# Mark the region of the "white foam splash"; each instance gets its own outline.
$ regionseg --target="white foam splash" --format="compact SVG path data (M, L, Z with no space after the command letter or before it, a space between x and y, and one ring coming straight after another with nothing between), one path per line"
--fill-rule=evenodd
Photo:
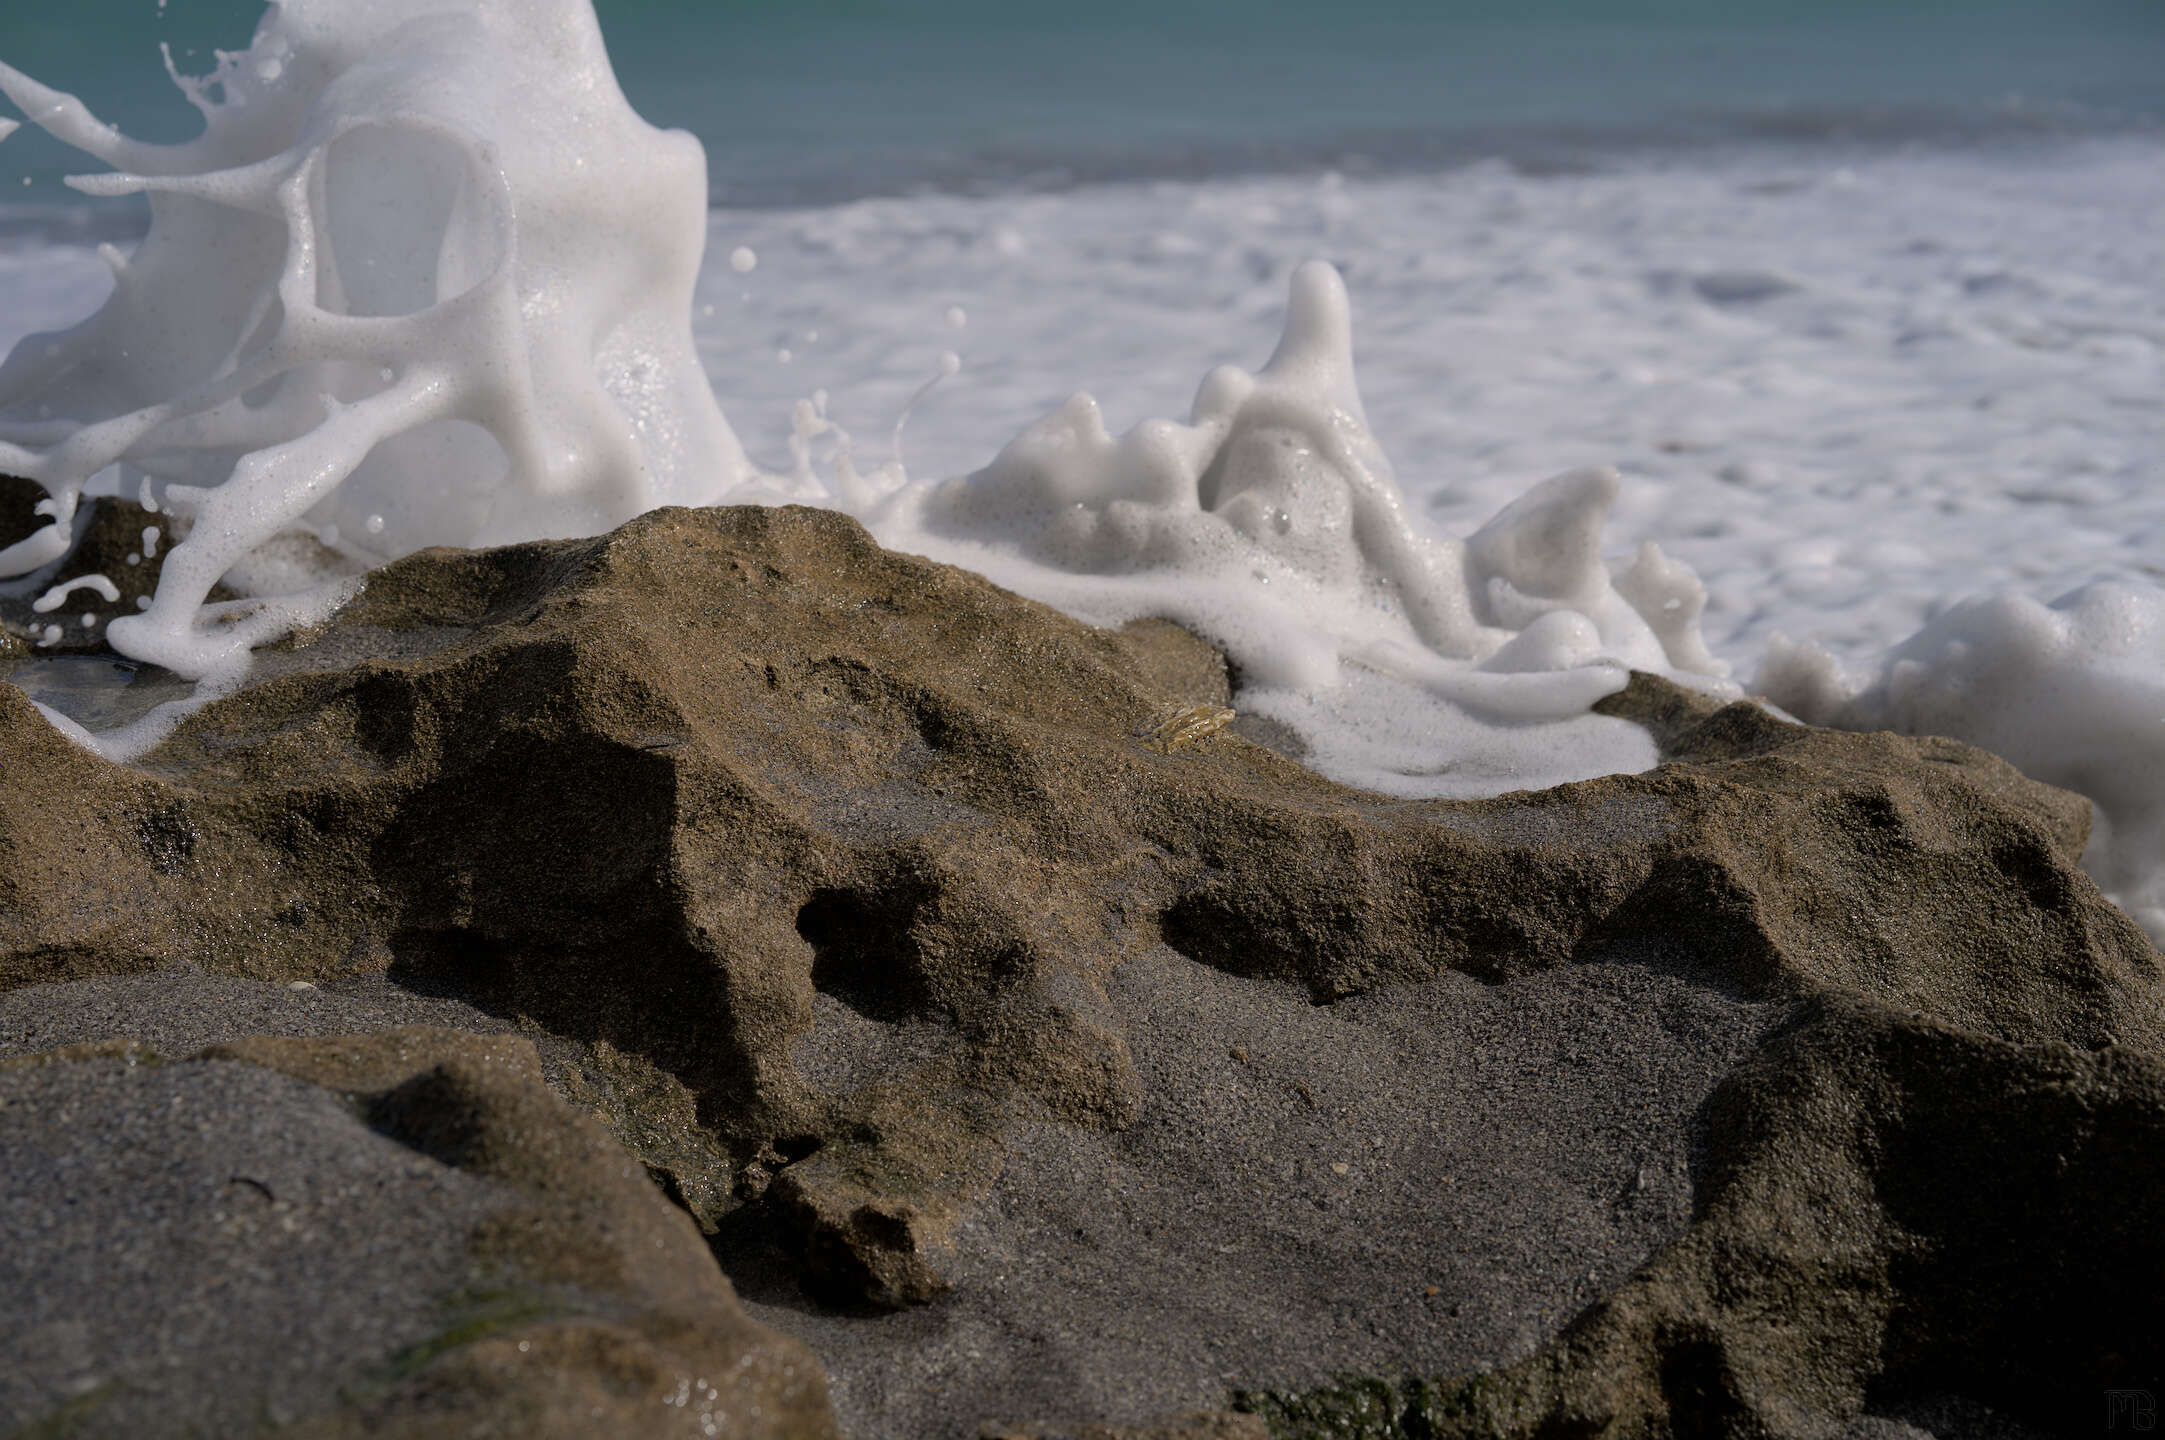
M294 0L270 10L245 54L221 54L210 77L172 76L206 118L201 139L169 148L131 142L69 98L0 66L0 86L40 125L121 172L70 182L93 195L148 194L153 227L135 257L105 251L117 285L106 308L77 329L22 345L0 369L0 465L43 483L49 524L0 553L0 575L34 572L66 551L84 484L118 466L114 488L170 513L171 548L151 605L109 626L114 649L229 690L254 647L325 611L359 570L418 548L597 533L659 503L819 498L865 516L891 545L969 550L968 564L1093 619L1168 614L1224 644L1241 670L1243 702L1308 734L1317 763L1344 778L1410 793L1465 793L1647 767L1655 756L1643 731L1585 713L1635 666L1702 675L1718 669L1697 638L1698 582L1651 547L1620 577L1601 563L1600 530L1620 483L1610 470L1582 470L1541 485L1465 543L1417 533L1363 414L1352 371L1350 307L1338 272L1318 262L1297 271L1283 343L1258 375L1224 367L1206 380L1188 424L1153 421L1115 441L1085 396L1023 433L983 472L942 486L907 487L896 421L887 462L860 473L849 439L816 400L798 408L790 473L765 476L749 466L707 388L690 344L691 291L705 241L703 152L692 138L646 127L616 89L589 0ZM98 740L105 754L135 754L156 726ZM251 600L205 604L219 581ZM951 353L917 399L962 365ZM748 274L758 256L740 246L730 268Z
M1871 675L1851 678L1824 648L1774 640L1757 685L1772 701L1813 724L1952 736L1990 749L2035 779L2080 792L2093 802L2093 834L2082 864L2107 894L2165 946L2165 590L2099 582L2045 604L2011 593L1973 598L1954 605L1880 659Z
M1400 794L1474 794L1651 767L1656 751L1643 729L1586 713L1640 667L1726 691L1696 629L1706 596L1691 572L1648 544L1629 570L1613 576L1600 558L1601 529L1621 483L1612 469L1577 470L1535 487L1465 542L1420 534L1409 521L1390 464L1368 429L1353 372L1351 309L1342 278L1332 266L1312 261L1295 272L1283 340L1259 374L1224 366L1204 380L1187 423L1152 419L1114 438L1089 395L1078 395L1017 438L982 472L937 486L907 489L866 516L883 542L977 568L1010 587L1104 624L1150 615L1174 618L1223 646L1241 678L1240 706L1289 723L1309 740L1311 763L1341 779Z
M1213 371L1185 423L1151 420L1116 439L1086 395L1030 427L979 473L928 487L906 484L896 423L888 460L863 473L822 401L798 407L790 469L766 475L749 464L708 389L691 344L692 291L706 240L704 153L691 137L647 127L617 89L589 0L288 0L206 78L173 77L206 119L201 139L169 147L129 141L74 100L0 65L0 87L41 126L120 172L71 182L92 195L148 194L154 223L133 257L103 251L116 283L110 302L78 328L24 343L0 367L0 468L44 484L43 525L0 549L0 577L31 575L67 552L84 488L96 477L170 519L144 533L143 556L170 545L155 600L109 627L115 649L203 680L196 704L243 681L251 648L330 613L366 568L418 548L599 532L657 504L821 499L863 516L886 543L958 561L1091 620L1170 615L1220 642L1239 667L1242 706L1292 725L1326 774L1402 794L1483 794L1652 764L1644 732L1586 713L1636 666L1720 688L1699 628L1705 589L1651 543L1613 572L1599 552L1618 477L1582 468L1536 487L1463 542L1413 526L1353 382L1350 308L1338 273L1320 264L1297 271L1284 340L1262 372ZM2098 801L2091 871L2165 938L2165 810L2159 600L2102 589L2044 607L2007 599L1948 612L1863 683L1778 646L1760 683L1806 719L1960 733ZM117 760L143 753L184 711L164 707L125 731L74 737ZM727 256L739 276L760 260L748 244ZM252 599L205 604L219 580Z
M120 589L104 574L90 574L73 578L50 589L33 602L32 608L35 613L48 613L61 607L75 591L85 589L93 591L109 602L117 603L120 598Z
M174 514L171 549L151 608L110 626L113 648L191 677L211 676L313 612L343 577L428 544L480 545L604 530L660 503L708 503L751 475L698 367L690 338L690 300L705 241L705 157L696 139L639 120L618 89L588 0L291 0L269 10L245 54L222 54L210 77L173 77L205 117L205 134L186 145L152 146L127 139L71 98L0 65L0 87L38 125L119 172L69 182L90 195L148 194L152 229L132 259L109 254L117 285L107 306L77 329L22 345L0 369L0 467L44 485L48 525L0 550L0 577L31 573L65 553L84 484L114 465ZM240 613L202 603L219 580L257 597Z

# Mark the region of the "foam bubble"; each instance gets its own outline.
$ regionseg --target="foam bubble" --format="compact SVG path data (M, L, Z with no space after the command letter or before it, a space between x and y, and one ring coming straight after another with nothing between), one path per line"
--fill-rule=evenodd
M117 586L104 574L91 574L74 578L52 588L33 602L33 611L37 613L49 613L63 606L70 596L78 590L92 590L108 602L117 602L121 596Z

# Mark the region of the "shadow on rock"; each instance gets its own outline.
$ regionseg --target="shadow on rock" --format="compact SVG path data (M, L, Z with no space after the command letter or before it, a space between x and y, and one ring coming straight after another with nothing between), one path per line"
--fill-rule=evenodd
M1685 1234L1531 1360L1462 1383L1355 1380L1311 1393L1243 1396L1282 1436L1841 1435L1859 1415L1901 1411L1936 1396L1965 1396L2056 1434L2112 1391L2165 1381L2165 1329L2153 1301L2165 1270L2165 1239L2151 1221L2153 1177L2165 1170L2165 1066L2125 1050L2015 1045L1840 997L1809 1001L1713 1094L1704 1110L1708 1139L1695 1214Z
M658 1196L600 1126L548 1092L535 1051L524 1039L408 1027L356 1038L247 1038L171 1062L130 1041L104 1042L0 1061L1 1198L0 1319L0 1424L14 1434L274 1433L294 1437L508 1433L543 1436L739 1434L826 1440L836 1435L818 1362L800 1345L749 1320L689 1219Z
M14 688L0 687L0 987L151 970L183 959L217 973L323 984L387 975L583 1043L609 1081L589 1102L710 1234L755 1206L811 1289L833 1303L906 1308L942 1293L956 1236L999 1183L1013 1126L1049 1123L1109 1135L1135 1123L1148 1092L1114 988L1166 954L1330 1008L1461 973L1496 987L1603 955L1648 954L1748 1004L1889 1016L1945 1043L2141 1069L2165 1032L2165 960L2078 870L2088 807L1949 740L1810 731L1743 704L1717 708L1647 676L1602 708L1649 726L1666 756L1657 770L1474 802L1401 801L1338 787L1226 725L1179 747L1153 742L1172 715L1217 713L1231 698L1222 657L1166 623L1096 631L961 571L881 550L846 516L794 508L655 511L602 538L475 552L426 551L383 569L330 625L263 653L252 687L199 713L138 768L113 767L69 745ZM1880 1267L1815 1291L1765 1231L1721 1230L1709 1208L1658 1271L1673 1301L1611 1299L1574 1333L1649 1396L1682 1387L1766 1420L1795 1376L1740 1339L1734 1272L1865 1308L1825 1323L1830 1342L1887 1353L1840 1385L1943 1363L1923 1253L1882 1241L1925 1213L1854 1165L1793 1243L1816 1264ZM1859 1043L1822 1065L1827 1084L1910 1097L1889 1050ZM1602 1410L1558 1360L1555 1414ZM1797 1066L1802 1028L1754 1064ZM1722 1170L1707 1177L1708 1206L1743 1183ZM1987 1112L1947 1120L1998 1135Z

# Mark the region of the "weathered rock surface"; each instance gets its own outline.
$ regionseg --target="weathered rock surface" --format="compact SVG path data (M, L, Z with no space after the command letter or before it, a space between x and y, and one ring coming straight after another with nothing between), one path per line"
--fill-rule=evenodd
M753 1316L831 1356L837 1409L860 1435L972 1435L981 1418L1015 1420L1014 1431L1070 1440L1097 1419L1133 1429L1164 1411L1220 1404L1234 1387L1324 1382L1337 1370L1473 1365L1526 1353L1677 1234L1688 1217L1691 1116L1778 1011L1729 999L1673 970L1673 956L1617 954L1491 986L1457 974L1317 1008L1299 987L1232 977L1159 946L1116 971L1107 998L1136 1058L1141 1114L1118 1133L1026 1115L1002 1126L1002 1168L989 1193L962 1218L939 1302L886 1318L807 1304L803 1261L767 1206L745 1206L725 1218L713 1244ZM316 1034L413 1023L507 1029L485 1012L369 979L305 991L175 967L150 974L25 987L0 994L0 1056L128 1032L177 1054L251 1033ZM834 1089L893 1065L911 1037L819 996L812 1030L792 1044L792 1060L815 1082ZM560 1088L612 1116L646 1106L643 1092L566 1041L535 1033L545 1070Z
M1247 1403L1291 1433L1452 1436L1747 1434L1842 1436L1853 1418L1884 1407L1913 1414L1952 1394L2058 1434L2094 1426L2110 1391L2154 1390L2165 1378L2165 1329L2154 1296L2165 1267L2165 1235L2156 1224L2156 1178L2165 1172L2165 1065L2115 1046L2091 1054L2056 1044L2018 1046L1831 995L1810 1001L1711 1097L1694 1220L1685 1234L1533 1358L1470 1381L1344 1384L1308 1394L1250 1396Z
M254 1038L168 1062L138 1044L116 1040L0 1062L0 1414L0 1433L94 1435L278 1432L310 1436L520 1434L834 1435L818 1364L806 1350L747 1319L687 1216L669 1205L599 1127L548 1092L526 1041L410 1027L352 1039Z
M257 684L191 720L141 768L120 769L70 747L15 690L0 686L0 987L149 972L183 961L222 976L449 994L578 1048L559 1085L610 1124L709 1234L762 1313L821 1345L847 1416L863 1427L911 1394L922 1434L979 1420L1137 1424L1251 1380L1312 1385L1333 1368L1512 1365L1511 1416L1610 1414L1620 1430L1660 1428L1645 1375L1695 1374L1723 1344L1761 1346L1752 1290L1702 1254L1766 1279L1798 1313L1880 1305L1895 1335L1913 1307L1954 1345L1979 1309L1925 1297L1932 1284L1890 1259L1878 1301L1835 1242L1868 1228L1887 1255L1910 1254L1863 1206L1894 1163L1874 1145L1822 1137L1851 1180L1831 1231L1707 1239L1718 1188L1769 1166L1771 1205L1804 1171L1691 1147L1699 1123L1713 1140L1748 1079L1723 1080L1769 1026L1788 1025L1738 1076L1788 1063L1807 1017L1889 1016L1978 1050L1982 1072L2015 1074L2031 1052L2154 1063L2165 1019L2165 960L2077 869L2088 812L2081 801L1954 742L1810 731L1641 678L1609 708L1649 725L1671 763L1641 774L1482 802L1402 802L1345 790L1230 729L1182 747L1151 743L1176 707L1224 703L1223 661L1169 625L1095 632L975 577L880 550L850 520L796 509L656 512L606 537L474 554L429 552L384 570L323 632L263 657ZM1903 1355L1856 1341L1803 1372L1787 1361L1722 1360L1741 1380L1719 1428L1813 1434L1906 1383ZM1123 1352L1119 1344L1033 1366L1030 1351L1161 1297ZM1399 1168L1330 1220L1334 1184L1382 1152ZM1511 1244L1551 1244L1571 1268L1506 1279ZM1826 1061L1828 1085L1878 1085L1871 1045ZM1524 1078L1523 1103L1504 1103L1478 1084L1483 1066ZM1443 1177L1513 1193L1482 1194L1459 1223ZM2019 1205L1987 1186L1971 1197L2001 1225ZM1228 1347L1275 1370L1197 1369ZM1253 1269L1204 1255L1214 1226ZM1440 1138L1421 1125L1440 1095L1454 1096ZM1918 1200L1953 1235L1954 1200ZM855 1321L824 1306L907 1307ZM1254 1319L1223 1324L1244 1283Z
M1021 1118L1004 1127L1002 1173L964 1218L942 1270L953 1289L935 1303L883 1318L806 1307L786 1254L745 1215L725 1223L716 1248L753 1315L831 1355L837 1411L867 1434L968 1435L979 1418L1042 1422L1055 1435L1088 1419L1135 1425L1163 1411L1222 1403L1232 1389L1324 1383L1342 1369L1387 1374L1470 1368L1528 1354L1680 1233L1690 1217L1693 1115L1765 1027L1772 1009L1729 1000L1643 958L1601 958L1492 986L1456 974L1317 1007L1297 987L1232 977L1162 948L1123 965L1108 984L1112 1015L1134 1054L1141 1096L1137 1121L1117 1132ZM823 1005L799 1056L856 1047L865 1028Z

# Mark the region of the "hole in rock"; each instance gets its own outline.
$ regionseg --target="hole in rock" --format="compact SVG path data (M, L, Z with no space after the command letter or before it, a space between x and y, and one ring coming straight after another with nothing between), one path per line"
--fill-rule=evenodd
M1679 1338L1660 1348L1660 1383L1674 1434L1731 1434L1748 1412L1739 1397L1737 1383L1719 1341L1710 1337L1692 1336Z
M508 941L465 930L404 927L381 944L388 953L380 990L357 976L370 993L456 1002L510 1023L544 1046L561 1039L589 1046L601 1041L633 1060L683 1084L698 1104L697 1123L711 1128L743 1102L751 1078L714 1019L726 1010L710 958L680 947L657 945L642 950L640 966L624 966L622 943L598 941L587 947L549 947L530 938ZM378 942L363 940L353 947L363 959Z
M1319 967L1304 964L1301 948L1294 937L1298 924L1288 925L1287 918L1252 915L1233 897L1205 888L1180 898L1158 917L1162 943L1189 960L1244 979L1291 984L1306 992L1311 1003L1321 1005L1340 997Z
M922 1009L929 997L896 940L902 926L892 907L854 891L830 889L815 892L798 913L797 931L814 949L812 976L815 987L865 1017L893 1024L903 1021Z
M773 1141L774 1148L785 1164L795 1164L818 1152L823 1146L823 1140L817 1135L801 1134L780 1137Z

